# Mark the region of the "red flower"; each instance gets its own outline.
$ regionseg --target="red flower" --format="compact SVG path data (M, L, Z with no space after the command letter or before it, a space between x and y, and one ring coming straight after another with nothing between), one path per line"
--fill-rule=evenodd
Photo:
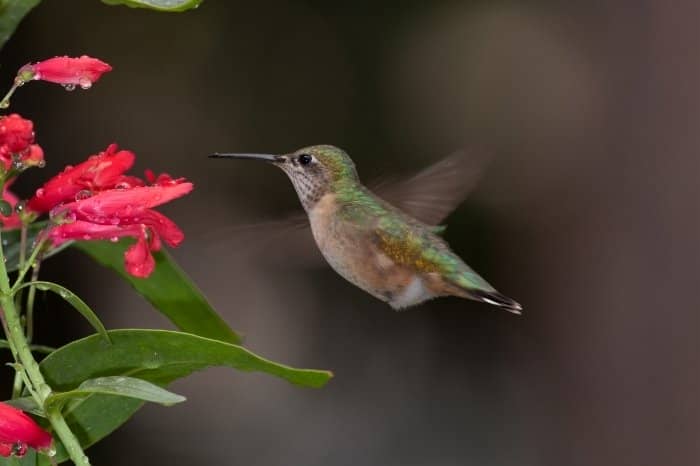
M30 417L20 410L4 403L0 402L0 456L24 456L28 447L40 450L46 450L51 447L52 439L51 435L36 424Z
M86 89L99 79L103 73L111 71L112 67L108 64L98 59L84 55L78 58L64 56L51 58L34 64L28 64L22 67L18 74L19 81L38 80L61 84L67 86L79 86Z
M35 195L27 204L30 209L39 213L47 213L58 204L75 200L76 196L85 195L90 196L92 192L117 187L121 183L126 187L145 184L140 179L122 175L133 165L135 156L131 151L119 150L116 144L111 144L106 150L90 157L85 161L73 167L69 166L38 189Z
M43 164L43 151L40 146L34 144L34 134L32 121L23 118L17 114L11 114L6 116L0 117L0 159L3 163L6 171L13 167L13 161L21 164L34 166Z
M29 208L38 212L50 211L50 215L58 224L49 228L48 235L55 247L69 240L90 240L107 239L115 241L124 236L134 237L138 241L125 252L125 264L127 272L138 277L148 277L156 265L150 251L158 251L161 246L161 239L174 248L184 240L184 235L174 222L152 208L187 194L194 186L183 179L173 179L167 175L154 176L146 173L151 185L146 186L143 180L123 174L133 165L134 154L128 151L117 151L116 145L110 145L107 150L74 167L69 168L46 183L28 203Z

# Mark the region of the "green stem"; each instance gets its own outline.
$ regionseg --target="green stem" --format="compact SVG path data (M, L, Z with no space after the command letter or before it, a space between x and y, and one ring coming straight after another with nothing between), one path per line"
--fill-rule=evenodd
M34 264L37 259L37 257L42 250L46 240L42 239L36 246L32 252L29 258L21 268L11 290L8 290L9 293L12 293L21 285L24 278L29 269ZM0 273L5 270L5 278L9 281L5 268L4 264L0 269ZM0 282L0 291L2 291L1 284ZM2 251L0 247L0 252Z
M22 222L20 233L20 239L19 262L19 267L24 267L26 256L27 234L28 230L26 223Z
M16 82L9 90L7 93L0 102L0 109L4 109L8 108L10 104L10 100L15 91L18 89L19 86Z
M60 411L56 411L54 412L48 412L47 417L51 424L54 430L58 435L69 456L75 464L77 466L91 466L88 458L85 454L79 442L70 429Z
M31 343L33 339L34 327L34 304L36 291L36 287L32 285L29 288L27 299L27 305L25 317L26 335L28 343ZM40 265L40 261L37 260L32 271L31 281L35 283L38 279Z
M32 354L23 330L19 314L15 305L2 249L2 240L0 237L0 307L3 311L4 319L3 324L8 342L14 349L13 354L16 361L20 363L29 383L28 387L38 405L43 407L47 398L51 395L51 388L46 382L35 359ZM46 413L53 429L63 444L76 466L89 466L89 460L82 450L81 446L60 412ZM43 241L35 249L29 261L30 264L36 259L37 251L43 246ZM28 270L25 265L15 285L19 285L24 275Z

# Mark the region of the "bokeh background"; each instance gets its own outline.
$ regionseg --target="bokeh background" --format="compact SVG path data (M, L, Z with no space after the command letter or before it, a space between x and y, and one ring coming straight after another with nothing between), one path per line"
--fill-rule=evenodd
M695 465L700 463L700 379L698 371L700 228L698 203L700 87L699 3L693 0L383 2L263 1L259 2L205 1L198 10L176 16L104 5L95 0L45 1L27 17L2 53L0 79L9 85L15 70L24 63L57 55L95 55L114 65L114 70L89 91L64 92L58 86L33 84L18 91L12 109L35 121L38 137L47 154L47 168L24 174L17 189L26 196L54 172L115 142L138 153L138 170L149 168L191 178L197 187L193 194L164 208L186 231L187 240L174 254L233 327L243 332L251 350L292 365L332 369L337 377L324 390L304 390L267 376L208 369L174 385L189 401L173 408L147 407L109 439L89 450L95 465L160 464L483 466ZM493 157L473 195L449 218L448 242L486 278L526 306L521 318L476 303L444 298L398 314L303 255L304 241L266 243L240 226L277 219L299 207L290 182L272 167L205 159L211 151L285 152L318 142L343 146L355 159L363 179L416 171L460 147L486 147ZM45 278L65 282L97 309L109 327L171 327L120 280L73 251L45 263ZM58 345L90 332L76 315L49 299L38 317L41 342ZM5 387L11 372L0 372Z

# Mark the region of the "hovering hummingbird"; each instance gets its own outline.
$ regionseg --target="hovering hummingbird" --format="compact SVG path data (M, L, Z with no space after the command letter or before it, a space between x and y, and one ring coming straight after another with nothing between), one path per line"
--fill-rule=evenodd
M397 203L406 210L419 213L420 221L376 195L360 181L353 161L342 149L328 145L318 145L300 149L290 154L280 155L237 153L215 153L209 157L257 160L268 162L282 169L290 179L307 215L315 241L323 256L335 271L352 283L398 310L441 296L455 296L485 302L519 315L522 309L520 304L498 292L454 253L439 235L445 227L435 225L455 207L435 206L435 202L420 202L415 199ZM433 178L451 167L455 160L447 159L441 164L437 164L413 179L413 189L420 189L419 178Z

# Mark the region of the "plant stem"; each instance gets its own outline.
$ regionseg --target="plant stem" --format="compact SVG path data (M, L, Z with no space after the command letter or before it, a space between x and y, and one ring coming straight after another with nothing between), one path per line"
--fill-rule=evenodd
M30 286L28 292L25 316L26 335L28 343L32 343L33 337L34 327L33 323L34 319L33 315L34 313L34 305L36 290L36 286ZM37 259L32 272L31 281L34 282L38 280L40 265L40 261Z
M89 460L83 451L79 442L70 429L60 411L50 412L52 411L46 413L48 419L61 440L61 441L69 456L75 464L77 466L90 466ZM61 435L62 432L68 435Z
M19 266L20 268L24 267L26 256L27 234L28 230L26 222L22 222L20 233L20 239L19 262Z
M29 383L28 387L38 405L43 407L46 399L51 395L51 388L46 382L35 359L32 354L21 324L21 320L13 297L2 249L2 240L0 237L0 305L4 316L3 323L7 339L11 347L16 361L20 363ZM77 439L66 423L61 413L57 412L48 412L47 415L54 431L60 439L76 466L89 466L89 461L82 449ZM29 260L29 264L35 260L39 250L43 245L43 241L35 248ZM19 285L28 268L25 264L15 285Z
M29 269L36 261L39 254L43 248L46 241L45 239L42 239L35 247L31 254L29 258L22 267L21 267L15 282L11 290L8 290L8 292L13 292L21 285L24 278ZM5 277L8 281L8 288L9 286L9 280L3 263L0 269L0 275L4 272ZM0 291L2 291L2 283L0 283ZM1 246L0 248L0 254L2 251Z

